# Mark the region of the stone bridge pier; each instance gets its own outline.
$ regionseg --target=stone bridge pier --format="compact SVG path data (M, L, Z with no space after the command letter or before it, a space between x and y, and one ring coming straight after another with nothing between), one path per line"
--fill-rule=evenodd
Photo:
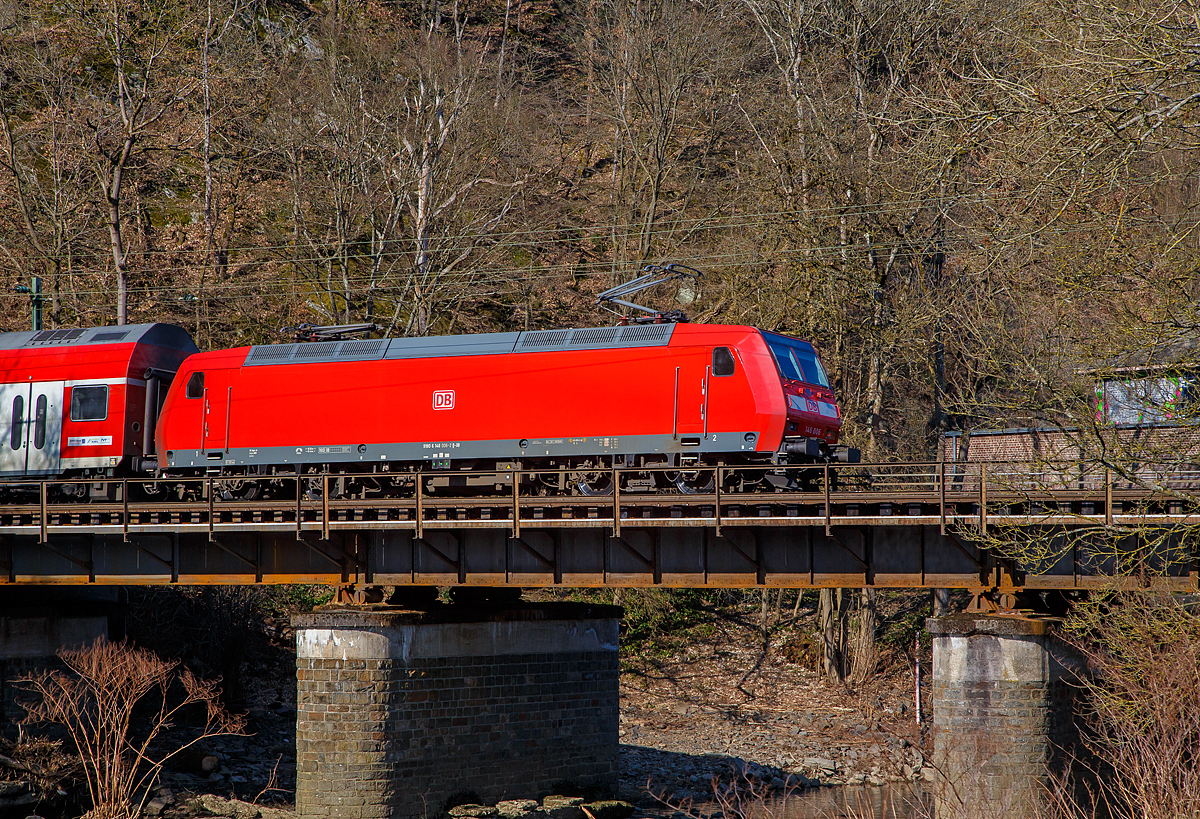
M415 819L440 815L449 797L466 794L485 801L540 796L567 783L616 792L618 771L619 688L618 633L619 607L561 603L507 605L436 605L420 611L346 609L322 611L293 617L297 638L297 815L303 817Z
M1054 637L1054 618L961 614L928 619L927 627L933 636L933 710L934 765L939 774L934 786L935 814L941 819L954 819L983 815L1030 819L1041 816L1046 784L1078 740L1072 707L1075 688L1071 682L1082 670L1082 663Z

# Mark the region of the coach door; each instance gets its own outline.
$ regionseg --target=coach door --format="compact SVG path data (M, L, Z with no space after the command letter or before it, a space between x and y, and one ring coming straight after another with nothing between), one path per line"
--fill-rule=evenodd
M3 430L5 437L0 444L0 475L40 475L57 473L60 467L61 447L63 382L41 382L35 383L0 385L0 417L4 418Z

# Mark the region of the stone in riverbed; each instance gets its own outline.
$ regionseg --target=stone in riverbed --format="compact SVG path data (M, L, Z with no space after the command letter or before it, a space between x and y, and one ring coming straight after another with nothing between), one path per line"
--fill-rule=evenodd
M158 817L167 806L167 800L162 797L156 797L147 802L143 810L144 814L149 817Z
M477 804L464 804L453 807L449 811L449 815L455 819L488 819L497 815L498 811L495 807Z
M581 797L568 797L560 795L552 795L544 798L539 812L549 819L585 819L585 815L581 807L584 801Z
M634 813L634 807L630 803L616 800L604 800L585 804L581 806L592 819L626 819Z
M805 758L801 763L805 768L820 769L831 772L835 771L837 766L834 760L822 758Z
M542 808L547 810L556 809L564 807L573 807L582 805L585 800L581 797L572 797L560 795L551 795L545 797L542 801Z

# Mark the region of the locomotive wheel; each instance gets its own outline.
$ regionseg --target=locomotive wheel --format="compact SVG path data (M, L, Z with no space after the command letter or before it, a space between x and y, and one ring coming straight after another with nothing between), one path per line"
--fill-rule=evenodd
M611 473L604 471L575 472L572 479L579 494L591 497L613 495L613 486Z
M144 482L140 484L130 484L131 488L136 487L139 494L135 495L147 500L157 500L164 499L170 491L170 485L164 482L156 481L152 482Z
M253 481L229 481L221 485L220 492L221 499L227 501L248 501L253 500L259 495L259 487L257 482Z
M702 494L709 494L715 491L715 475L714 471L698 470L691 471L679 471L674 478L674 484L680 493L689 495Z

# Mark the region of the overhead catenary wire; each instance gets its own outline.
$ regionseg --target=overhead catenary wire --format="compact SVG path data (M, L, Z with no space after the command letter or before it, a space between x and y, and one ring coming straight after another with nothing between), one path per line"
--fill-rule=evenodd
M880 253L920 248L913 243L875 242L868 244L858 242L849 244L799 245L786 248L773 248L767 253L752 253L741 251L733 253L705 253L703 259L694 261L711 268L764 262L768 253L777 256L836 254L869 250ZM600 259L593 261L574 261L569 269L547 276L544 263L499 267L492 265L481 269L451 272L442 276L443 281L463 280L476 277L521 276L537 272L533 278L575 277L590 272L611 272L614 261ZM337 261L341 257L321 256L268 256L224 263L221 267L230 268L252 266L313 264ZM156 274L186 273L207 266L201 262L187 264L135 266L134 272L141 275ZM111 268L92 267L73 265L72 273L83 276L112 274ZM1036 231L1038 235L1064 235L1078 232L1082 228L1069 225ZM1178 230L1190 230L1200 226L1200 220L1175 224ZM372 258L368 253L347 253L344 257L354 261ZM438 250L455 256L465 248L453 245ZM238 286L230 282L214 282L211 287ZM176 255L187 251L155 251L155 253ZM370 276L357 274L359 278L369 283ZM952 241L939 246L944 249L954 246ZM501 249L504 245L491 245L490 250ZM389 254L399 260L403 253ZM435 278L442 274L429 274ZM529 247L524 244L513 247ZM339 268L338 277L343 275Z
M920 204L929 208L947 204L959 206L986 205L988 197L981 194L948 194L943 196L931 194L898 199L880 200L868 205L841 204L803 209L760 211L715 216L709 215L663 220L663 226L649 231L616 223L551 227L531 227L512 230L447 233L428 237L441 242L462 242L450 251L486 239L497 244L508 243L525 247L535 247L560 244L566 240L600 239L606 241L640 238L648 233L652 236L674 235L680 232L762 228L801 218L817 219L834 216L875 216L893 213L899 209ZM225 253L261 253L290 251L316 242L289 242L284 244L240 245L220 248ZM72 254L72 259L83 263L88 259L108 259L109 253L103 250L83 250ZM376 239L385 247L396 244L411 244L416 240L410 236ZM150 254L200 253L202 247L189 250L150 250ZM324 262L333 254L320 256L293 257L292 261ZM1192 179L1195 175L1180 175L1178 179ZM196 265L180 265L184 269L192 269ZM1014 198L1016 193L1008 193L1007 198ZM354 242L359 246L368 242ZM1153 181L1164 181L1156 176Z

